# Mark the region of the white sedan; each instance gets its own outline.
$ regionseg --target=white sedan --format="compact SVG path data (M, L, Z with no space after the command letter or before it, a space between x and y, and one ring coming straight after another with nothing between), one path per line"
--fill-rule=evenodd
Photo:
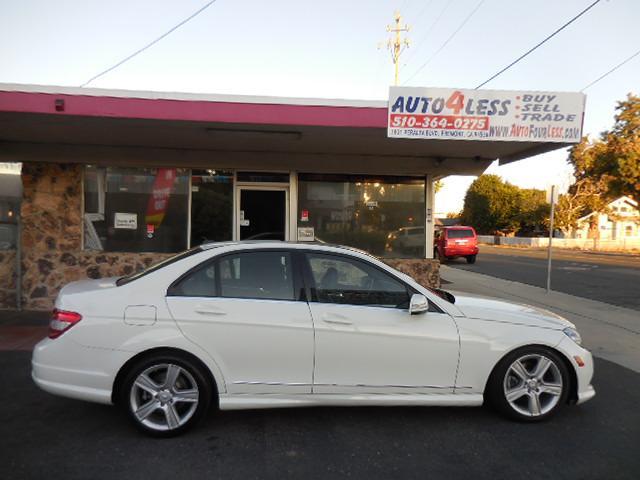
M73 398L121 406L135 424L145 432L160 436L176 435L193 425L213 405L223 410L305 406L351 405L476 406L486 402L510 417L528 422L546 419L567 404L580 403L594 397L592 354L580 346L581 338L571 323L553 313L490 299L457 296L424 287L366 253L344 247L276 242L214 243L191 249L140 273L127 277L73 282L64 287L56 300L49 336L34 348L32 379L45 391Z

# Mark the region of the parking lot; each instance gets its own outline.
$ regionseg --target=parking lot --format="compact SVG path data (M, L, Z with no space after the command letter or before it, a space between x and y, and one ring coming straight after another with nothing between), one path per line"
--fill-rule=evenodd
M3 351L0 356L3 367L0 371L2 416L0 427L0 479L48 478L81 479L122 478L330 478L461 478L612 479L638 479L640 474L640 410L640 374L597 358L594 384L598 392L594 400L578 407L568 408L548 423L527 425L506 421L484 408L321 408L213 413L194 430L179 438L160 440L144 437L128 424L125 417L115 408L56 397L41 391L30 380L30 353L26 351Z

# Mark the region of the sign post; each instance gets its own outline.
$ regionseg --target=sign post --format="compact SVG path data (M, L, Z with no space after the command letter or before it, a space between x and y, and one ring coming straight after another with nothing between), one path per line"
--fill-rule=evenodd
M552 246L554 227L554 218L555 204L557 200L556 187L555 185L551 185L550 190L550 196L549 200L551 205L550 217L549 232L548 257L547 262L547 273L546 288L546 292L549 293L551 289L551 276L552 254Z

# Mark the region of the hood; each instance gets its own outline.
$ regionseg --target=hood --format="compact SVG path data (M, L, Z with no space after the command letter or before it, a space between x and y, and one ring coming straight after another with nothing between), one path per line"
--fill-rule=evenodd
M564 318L550 311L525 304L514 303L483 297L455 294L456 299L455 306L459 308L464 315L470 318L511 323L515 324L535 326L560 330L568 327L575 328L573 324Z
M62 288L59 294L61 296L87 292L116 287L116 282L119 277L107 277L109 278L104 278L92 280L84 280L71 282Z

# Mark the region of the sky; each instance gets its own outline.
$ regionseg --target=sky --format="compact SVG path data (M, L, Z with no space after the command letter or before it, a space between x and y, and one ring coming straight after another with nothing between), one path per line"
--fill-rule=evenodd
M593 0L351 0L298 1L218 0L204 12L132 60L87 86L104 88L278 96L386 100L394 74L388 51L377 47L387 39L386 25L392 23L394 10L399 10L410 27L410 45L401 58L400 83L415 86L473 88L494 74L589 5ZM0 82L78 86L148 43L206 4L207 0L81 0L0 0ZM484 87L492 89L578 91L640 48L640 0L604 0L528 57ZM595 136L612 126L616 103L631 92L640 94L640 56L586 91L587 97L584 133ZM544 188L553 183L565 188L571 183L566 148L504 166L492 165L488 170L523 188ZM448 177L436 199L436 212L459 212L467 187L475 177ZM475 14L437 55L443 44L481 2ZM428 60L427 67L417 71Z

